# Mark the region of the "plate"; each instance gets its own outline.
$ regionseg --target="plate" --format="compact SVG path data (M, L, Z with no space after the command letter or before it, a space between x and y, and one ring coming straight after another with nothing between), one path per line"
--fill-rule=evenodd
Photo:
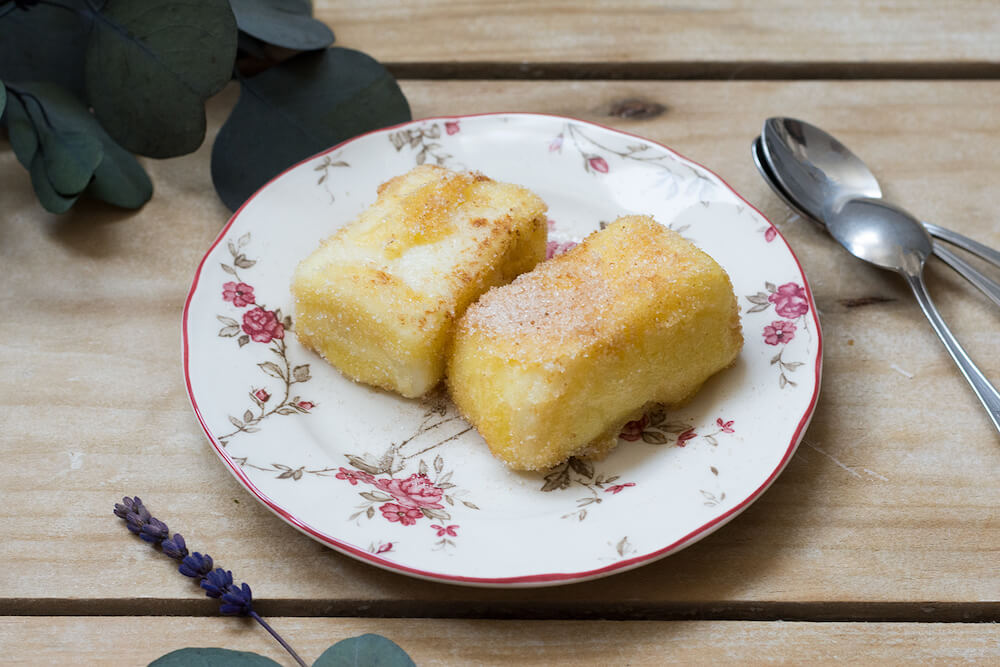
M763 493L789 461L811 417L820 385L821 335L812 297L798 262L776 228L713 173L652 141L580 120L544 115L511 113L423 119L363 135L297 164L266 185L235 213L198 267L184 310L184 367L190 401L219 459L254 497L302 532L343 553L384 568L427 579L474 585L523 586L567 583L627 570L670 554L722 527ZM654 409L622 430L620 447L601 462L573 460L545 473L513 473L491 456L477 433L458 416L443 394L412 401L346 380L294 337L289 286L294 267L325 238L372 203L379 184L424 162L480 171L495 179L526 185L549 204L551 252L557 252L623 214L651 214L710 253L730 274L741 308L746 345L735 366L712 378L692 402L677 410Z

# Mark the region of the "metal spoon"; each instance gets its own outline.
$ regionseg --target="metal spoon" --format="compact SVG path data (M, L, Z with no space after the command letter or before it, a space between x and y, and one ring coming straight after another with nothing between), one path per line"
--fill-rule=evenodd
M996 429L1000 432L1000 394L977 367L949 330L928 294L923 277L923 267L933 248L931 237L921 223L906 211L876 198L856 198L825 206L823 216L830 234L853 255L872 264L901 274L907 282L935 331L986 409Z
M765 121L761 136L754 141L752 153L755 163L763 178L787 204L805 218L823 224L823 205L854 197L882 198L878 182L865 164L832 136L809 124L794 119L772 118ZM1000 283L992 280L942 244L934 242L933 252L1000 307ZM925 222L929 232L1000 266L1000 253L965 236Z
M792 118L773 117L766 120L761 133L761 153L771 168L771 173L787 192L795 194L812 193L799 201L813 217L819 217L826 199L831 196L846 199L854 197L882 198L880 186L874 175L865 163L834 137L814 125ZM928 223L923 223L931 234L965 249L1000 267L1000 252L956 232Z

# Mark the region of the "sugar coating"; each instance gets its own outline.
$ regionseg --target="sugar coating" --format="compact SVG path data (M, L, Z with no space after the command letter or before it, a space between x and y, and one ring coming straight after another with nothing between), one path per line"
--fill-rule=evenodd
M451 396L464 416L479 430L494 454L516 470L542 470L575 456L602 456L617 444L617 433L651 401L675 406L691 397L708 377L733 363L743 345L737 303L728 275L709 255L647 216L628 216L589 236L582 244L522 275L507 286L492 289L470 308L459 323L447 371Z
M496 182L479 173L457 172L425 164L380 185L376 201L355 220L340 229L297 267L292 284L296 315L295 332L302 343L318 352L349 378L413 397L423 395L441 381L446 348L451 342L454 324L470 303L491 287L506 283L544 259L547 231L544 202L524 187Z

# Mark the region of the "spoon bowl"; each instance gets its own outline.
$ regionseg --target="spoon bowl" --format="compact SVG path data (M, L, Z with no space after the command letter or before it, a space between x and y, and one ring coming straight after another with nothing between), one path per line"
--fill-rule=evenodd
M762 138L758 136L752 141L751 152L752 158L759 173L763 179L786 205L803 218L825 228L824 223L801 208L784 189L773 172L764 151Z
M845 202L824 215L830 234L855 256L879 267L908 275L919 275L927 259L934 250L930 236L920 222L904 210L878 199L866 198L856 198Z
M834 137L815 126L793 118L770 118L765 121L761 134L763 154L775 178L792 200L813 218L823 220L823 209L857 197L882 198L882 193L878 181L865 163Z

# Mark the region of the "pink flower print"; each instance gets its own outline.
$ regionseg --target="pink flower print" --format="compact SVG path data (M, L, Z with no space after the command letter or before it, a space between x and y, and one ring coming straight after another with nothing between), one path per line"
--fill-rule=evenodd
M778 287L776 291L772 293L768 296L768 300L775 305L775 309L778 315L784 318L790 319L794 319L808 313L809 307L804 288L794 283L787 283Z
M716 424L720 429L724 433L730 434L736 432L733 428L734 420L724 421L721 417L716 419Z
M315 404L309 401L300 401L296 404L298 408L304 411L308 411L315 407Z
M268 343L273 339L282 339L284 335L284 326L278 321L274 312L265 310L259 307L246 311L243 318L242 330L252 338L255 342Z
M601 173L608 173L609 167L607 163L602 157L595 156L588 159L588 163L591 168Z
M549 231L550 231L554 229L556 225L556 221L548 217L547 222L547 227Z
M399 522L402 526L414 525L418 519L423 516L419 509L405 507L392 503L386 503L380 506L380 510L385 518L391 522Z
M459 132L460 128L459 121L445 121L445 128L447 135L453 135Z
M696 437L698 435L693 428L690 428L679 434L676 442L676 446L685 447L688 441Z
M262 403L268 401L271 395L264 389L262 388L255 391L253 395Z
M769 226L766 230L764 234L765 241L769 243L773 241L777 235L777 229L773 226Z
M549 152L553 152L560 151L563 143L563 134L559 133L550 143L548 148Z
M224 301L231 302L238 307L242 307L255 303L254 288L246 283L227 282L223 284L223 292L222 294Z
M340 467L338 472L335 476L335 478L349 481L352 486L354 486L360 481L373 484L374 478L371 474L361 471Z
M618 437L630 442L638 441L642 436L642 434L648 424L648 417L644 414L641 419L628 422L624 426Z
M579 244L572 241L558 242L560 241L548 241L546 247L546 259L550 259L564 253Z
M374 486L390 494L401 505L408 508L431 508L440 509L444 506L439 502L443 496L443 491L432 483L426 475L420 473L416 473L404 480L383 478L374 481Z
M605 489L605 493L611 493L615 495L619 493L626 488L636 486L635 482L627 482L627 483L615 485L609 487Z
M393 547L393 542L388 542L390 543L380 544L374 554L380 554L385 553L391 551Z
M793 322L782 320L778 320L764 327L763 332L764 340L766 344L775 346L779 344L785 344L793 339L796 327Z
M437 536L440 537L446 536L456 537L457 535L456 529L460 526L454 525L443 526L434 524L430 527L436 530Z

